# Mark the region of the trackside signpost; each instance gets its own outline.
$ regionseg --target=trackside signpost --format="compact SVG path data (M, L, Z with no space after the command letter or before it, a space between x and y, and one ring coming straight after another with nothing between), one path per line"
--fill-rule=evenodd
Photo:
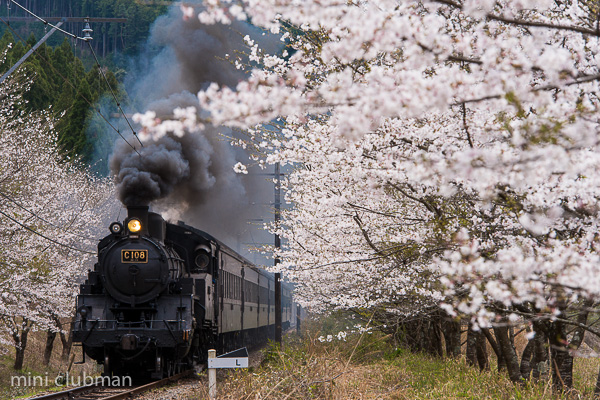
M216 358L216 350L208 350L208 367L209 389L209 396L211 399L215 399L217 394L216 377L216 369L221 368L248 368L248 352L245 347L222 355Z
M208 368L248 368L248 353L246 347L224 354L215 358L208 358Z

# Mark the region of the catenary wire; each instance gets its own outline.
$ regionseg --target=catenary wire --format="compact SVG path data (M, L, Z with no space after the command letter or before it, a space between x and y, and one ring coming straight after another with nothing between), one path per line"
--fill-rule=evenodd
M120 103L117 98L115 93L112 88L105 74L95 53L91 44L91 41L87 40L89 47L97 65L98 65L100 74L101 74L108 88L111 93L116 104L127 123L133 134L143 148L143 144L137 135L137 134L128 119L126 115L121 107Z
M121 113L125 119L127 123L133 134L143 148L143 144L137 135L126 115L122 109L118 100L109 83L93 50L90 42L91 38L80 37L76 35L66 31L50 23L18 3L14 0L10 0L8 1L16 5L24 11L40 21L46 25L48 25L57 30L77 40L81 40L88 43L100 72L104 78L109 89ZM104 116L102 116L105 121L135 150L138 155L142 156L121 134ZM11 27L10 26L7 22L7 26Z
M69 79L64 76L36 49L35 52L43 61L75 91L77 95L81 97L114 131L118 133L121 137L136 153L140 154L123 136L118 129L114 127L100 111L96 109L92 103L81 93L77 89L73 83ZM38 215L4 193L0 192L0 196L5 198L45 223L58 229L65 229L46 220ZM0 211L0 213L26 229L55 243L68 248L90 254L95 254L93 253L68 246L46 237L45 236L22 224ZM24 42L23 38L13 29L7 21L0 17L0 21L6 25L17 38ZM75 232L70 232L75 235L85 239L89 240L90 238Z
M122 108L106 76L92 47L89 39L80 37L64 30L48 22L13 0L9 1L46 25L48 25L68 36L78 40L82 40L88 44L98 68L106 83L116 104L132 132L143 148L143 145L132 126ZM72 83L58 71L54 67L46 58L39 53L36 48L35 53L50 66L53 71L75 90L77 95L81 96L91 108L95 110L102 118L137 154L141 156L137 149L128 142L117 128L98 110L93 105L84 95L80 93ZM70 246L50 238L39 232L27 226L0 210L0 214L27 230L51 242L68 249L89 254L95 254L95 253ZM5 198L44 222L58 229L63 229L48 221L26 208L16 201L3 193L0 192L0 196ZM22 41L24 41L10 25L7 21L0 17L0 20ZM85 237L75 233L74 234L80 237Z
M64 227L59 226L45 219L34 212L25 207L20 203L11 197L0 191L0 196L6 199L14 204L21 209L27 212L43 222L55 228L59 229L63 231L67 231L81 238L88 240L93 240L93 238L79 234L76 232L68 230Z
M124 137L120 130L115 127L84 95L78 91L74 84L67 78L60 73L39 51L39 48L35 50L36 55L37 55L58 75L76 92L76 95L79 95L112 129L132 148L137 154L141 156L137 149ZM23 38L13 29L7 21L0 17L0 21L6 25L17 38L23 42L25 42Z
M20 226L25 229L45 239L62 247L72 250L88 254L95 255L96 253L70 246L50 238L39 232L23 224L17 220L13 218L4 212L0 210L0 214L4 215L7 218Z
M77 40L81 40L88 43L97 65L101 74L104 78L107 85L121 113L125 119L127 123L133 134L139 142L143 148L143 145L137 134L133 128L126 115L122 109L119 102L102 69L98 59L91 45L91 38L80 37L76 35L66 31L52 24L45 20L26 8L21 5L14 0L8 0L16 5L24 11L40 21L46 25L48 25L57 30Z
M18 3L14 0L10 0L8 1L14 4L33 17L44 23L46 25L48 25L57 30L72 38L87 41L86 39L66 31L52 24L40 17L35 14L23 6Z

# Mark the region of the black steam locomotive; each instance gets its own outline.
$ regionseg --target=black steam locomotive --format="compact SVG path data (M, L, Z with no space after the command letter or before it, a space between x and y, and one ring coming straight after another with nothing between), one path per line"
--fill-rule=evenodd
M123 223L115 222L110 225L110 235L101 240L98 246L98 261L80 290L77 300L76 318L73 335L74 341L81 343L84 353L104 366L104 375L128 375L157 378L171 375L206 360L208 348L216 348L222 351L264 340L274 333L275 313L274 279L272 275L258 268L218 240L206 233L180 222L176 224L167 223L159 214L148 212L148 206L128 207L128 216ZM292 305L291 288L282 284L282 327L287 328L295 318L295 309Z

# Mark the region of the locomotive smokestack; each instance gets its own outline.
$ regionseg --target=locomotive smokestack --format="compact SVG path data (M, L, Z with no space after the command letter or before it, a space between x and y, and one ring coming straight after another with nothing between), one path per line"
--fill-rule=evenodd
M132 219L136 219L140 221L141 225L141 230L138 235L149 235L148 224L148 214L149 206L127 206L128 213L128 217L127 221L130 221Z

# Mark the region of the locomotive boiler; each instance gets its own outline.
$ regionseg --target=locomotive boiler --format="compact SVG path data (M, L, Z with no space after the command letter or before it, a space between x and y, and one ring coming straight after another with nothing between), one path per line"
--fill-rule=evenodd
M127 375L160 379L205 361L208 348L216 348L222 351L264 340L273 335L275 322L274 283L272 275L257 267L209 234L180 222L175 224L166 222L160 215L149 211L147 206L129 207L124 223L114 222L109 226L110 234L98 243L98 261L88 275L77 296L76 317L73 334L74 342L80 343L85 354L104 366L104 375ZM285 329L295 320L295 309L292 305L291 287L282 284L282 324Z

